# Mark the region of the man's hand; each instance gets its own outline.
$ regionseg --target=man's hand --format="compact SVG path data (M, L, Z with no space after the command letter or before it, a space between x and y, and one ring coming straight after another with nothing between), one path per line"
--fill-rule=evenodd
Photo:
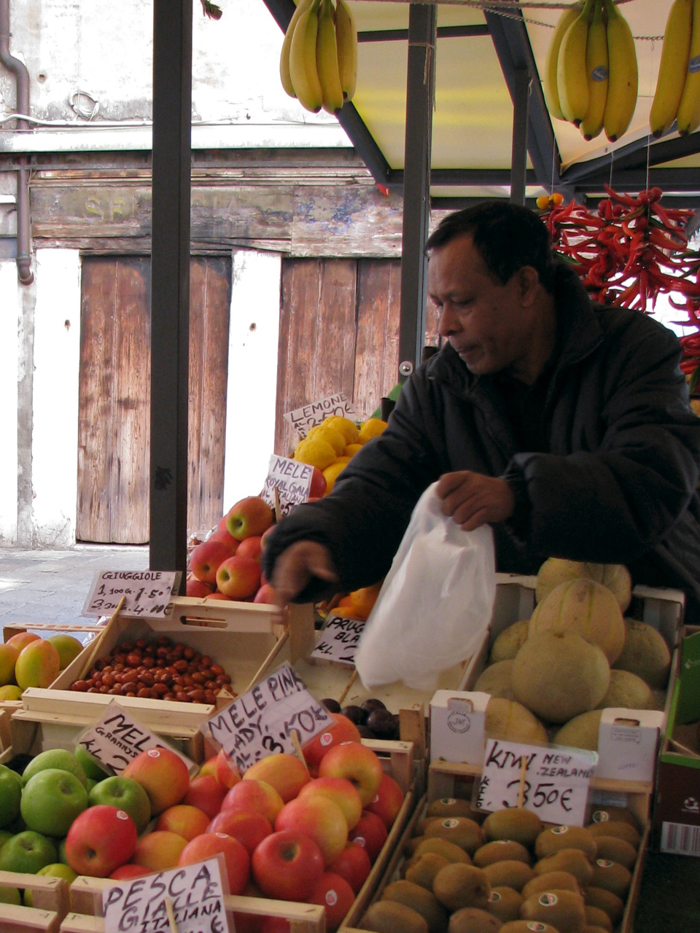
M280 606L284 607L303 591L314 576L330 583L337 582L338 578L329 550L325 546L313 541L299 541L284 550L276 560L271 583L278 596Z
M464 531L472 531L484 524L498 523L512 516L515 506L515 495L506 481L469 471L459 471L445 474L439 480L436 490L438 496L442 500L442 511L453 519Z

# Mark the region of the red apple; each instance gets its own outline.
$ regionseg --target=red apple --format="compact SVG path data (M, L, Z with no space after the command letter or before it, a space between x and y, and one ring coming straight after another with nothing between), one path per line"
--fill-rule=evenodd
M259 562L262 552L261 535L247 537L242 542L241 540L236 554L241 557L249 557Z
M268 756L259 760L246 771L243 777L243 782L250 780L263 781L276 789L282 799L286 803L296 797L301 789L310 779L309 773L303 762L294 755L285 753L281 753Z
M382 819L387 829L391 828L404 802L404 794L400 786L390 775L383 773L376 797L365 807L366 811L374 813Z
M262 534L261 539L261 544L264 551L270 536L273 532L276 526L273 524Z
M241 776L239 771L232 759L222 747L216 757L216 780L226 789L230 789L241 781Z
M216 574L216 583L220 592L232 599L243 599L256 593L260 583L260 566L257 560L249 557L241 557L235 555L228 558L221 563Z
M229 891L231 895L240 895L248 882L250 874L250 857L244 846L236 839L223 833L206 833L197 837L187 844L181 853L178 865L184 866L208 859L220 853L224 855L229 885Z
M195 577L200 581L214 585L216 581L217 571L222 563L228 558L232 556L230 548L221 541L211 538L201 543L193 550L190 561L190 566Z
M339 713L330 713L333 723L327 730L317 735L301 749L312 776L317 776L320 763L325 754L333 747L344 742L361 742L361 737L356 725L351 720Z
M186 596L196 598L205 598L211 595L214 591L212 586L194 577L192 577L186 581Z
M358 893L369 875L371 870L371 862L368 854L364 847L349 842L335 861L330 865L328 870L341 876L349 883L354 892Z
M38 640L40 636L36 634L28 632L19 632L8 639L6 643L10 645L19 653L21 652L26 645L33 641Z
M274 825L277 816L284 806L284 801L276 789L265 781L249 779L237 784L230 789L223 801L221 810L236 809L254 810L264 816L270 824Z
M279 600L276 592L270 583L263 583L255 595L253 602L258 603L274 605L279 605Z
M210 775L216 778L217 762L217 754L213 754L205 760L204 764L200 768L197 777L201 777L206 775Z
M218 814L227 791L225 787L211 774L204 774L200 772L198 776L190 781L189 788L182 800L182 804L193 806L204 812L210 821Z
M164 830L176 833L189 841L206 831L211 819L202 810L190 805L179 804L167 809L159 816L155 826L155 830Z
M180 855L188 843L186 839L178 834L168 830L155 830L142 836L137 843L131 860L136 864L142 866L152 871L165 871L177 866Z
M260 813L254 810L232 809L227 809L218 814L211 822L206 831L224 833L238 839L251 855L259 843L273 832L271 823Z
M73 822L67 834L65 845L66 858L70 867L80 875L86 875L96 877L107 877L118 867L128 862L134 852L137 842L137 828L131 817L122 810L108 805L95 805L84 810Z
M261 498L256 495L244 498L235 504L226 515L226 526L230 534L239 541L254 535L261 535L273 524L274 514L270 506Z
M387 828L381 818L375 814L364 811L356 826L349 834L349 841L355 845L362 846L367 852L372 863L376 860L388 836Z
M328 797L309 795L298 797L285 804L275 822L275 831L288 829L304 833L314 840L323 854L325 867L330 865L341 853L348 841L348 827L342 809Z
M223 528L219 527L217 529L207 540L217 540L223 542L230 550L230 554L232 555L236 553L240 542L229 533L227 527L226 529L225 524Z
M379 758L372 750L358 742L345 742L331 748L323 757L319 766L319 777L330 776L345 778L350 781L358 790L364 806L370 803L377 794L381 781L383 772Z
M152 873L149 869L139 865L129 863L116 868L109 876L109 878L115 880L128 880L144 876Z
M325 907L326 921L326 930L330 933L334 933L340 926L343 920L352 906L355 898L355 893L345 878L327 870L320 878L308 899L308 903L317 904Z
M352 829L359 820L363 808L360 796L355 786L345 779L333 777L320 777L311 781L302 788L297 797L301 798L307 796L323 796L337 804L345 817L348 829Z
M217 591L206 597L205 598L209 600L217 600L232 601L232 598L222 593Z
M327 486L327 481L322 471L316 467L313 467L313 471L309 493L309 500L323 497L326 492Z
M291 924L289 920L283 917L277 916L267 916L262 918L262 920L259 933L290 933L291 928Z
M264 894L269 897L289 900L302 901L309 897L315 885L323 873L324 867L323 855L315 842L303 833L287 830L271 833L260 843L253 854L252 861L252 869L254 880Z
M151 812L154 817L173 805L180 803L189 786L189 772L183 760L173 751L164 747L143 751L132 760L123 772L123 776L134 779L145 789L151 803Z

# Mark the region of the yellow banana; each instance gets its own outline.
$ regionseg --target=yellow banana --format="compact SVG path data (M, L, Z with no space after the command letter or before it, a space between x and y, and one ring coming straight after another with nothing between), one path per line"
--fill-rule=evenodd
M636 107L638 86L638 67L634 39L628 23L610 0L603 0L607 16L607 32L609 68L608 91L604 120L605 133L610 141L616 141L625 133L632 119Z
M316 48L316 56L317 70L322 90L324 110L330 113L334 113L342 108L344 100L339 71L336 38L336 31L333 16L333 6L331 0L322 0L319 12L319 21Z
M676 118L688 69L692 22L693 0L675 0L670 10L665 29L660 66L656 89L650 113L650 127L653 136L659 137L668 131Z
M589 95L586 73L586 48L589 18L592 8L592 0L587 0L579 16L570 26L563 38L558 58L557 85L561 109L566 120L578 126L584 118L588 109Z
M316 65L316 43L318 31L318 11L320 0L312 0L302 13L293 33L290 51L290 74L294 90L299 101L305 109L315 113L320 110L323 102L323 96Z
M567 30L579 16L583 8L583 3L578 3L563 12L556 24L553 36L548 49L543 79L543 88L547 107L551 116L561 120L565 119L561 108L557 86L557 76L558 60L562 41Z
M693 0L692 29L688 67L685 78L685 82L677 115L677 126L679 134L686 135L697 129L700 125L700 0Z
M291 80L289 62L292 37L300 16L311 3L313 0L299 0L299 3L288 26L283 42L280 58L280 77L283 88L288 95L292 97L297 97Z
M586 50L586 64L589 99L588 109L580 127L581 133L587 141L598 136L602 130L608 90L608 56L606 26L603 17L603 6L601 0L594 0L593 18L589 27Z
M338 62L341 84L345 100L351 100L355 93L357 74L357 31L353 12L344 0L337 0L336 5L336 21L335 19Z

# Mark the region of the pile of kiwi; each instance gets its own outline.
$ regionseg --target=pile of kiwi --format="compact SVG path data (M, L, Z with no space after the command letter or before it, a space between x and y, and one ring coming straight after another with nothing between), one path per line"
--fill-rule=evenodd
M330 712L343 714L356 725L362 738L385 740L399 740L400 736L399 723L399 717L389 711L381 700L374 698L369 698L360 705L347 705L341 708L340 704L334 699L326 698L321 701Z
M361 929L383 933L544 933L611 933L621 919L641 839L637 821L631 810L615 807L594 809L587 827L543 825L536 813L523 809L510 808L487 814L474 810L469 799L444 798L432 801L405 848L406 858L399 870L400 877L386 886L380 899L370 906L359 925Z

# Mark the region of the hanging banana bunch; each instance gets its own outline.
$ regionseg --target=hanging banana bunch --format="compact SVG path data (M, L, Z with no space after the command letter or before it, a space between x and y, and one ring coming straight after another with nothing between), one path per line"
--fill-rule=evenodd
M352 99L355 91L357 68L357 32L353 14L345 0L299 0L285 35L280 58L280 75L283 88L289 96L296 97L304 108L315 113L322 108L332 114L340 110L345 101Z
M700 0L675 0L669 13L665 31L657 86L650 114L650 128L653 136L659 137L666 133L676 120L679 133L685 135L700 127Z
M628 128L636 107L638 84L638 69L633 37L630 28L611 0L587 0L565 10L557 23L548 52L543 83L545 98L551 116L574 123L587 140L597 137L604 128L609 140L614 141L620 138ZM689 2L700 4L700 0L685 0Z

